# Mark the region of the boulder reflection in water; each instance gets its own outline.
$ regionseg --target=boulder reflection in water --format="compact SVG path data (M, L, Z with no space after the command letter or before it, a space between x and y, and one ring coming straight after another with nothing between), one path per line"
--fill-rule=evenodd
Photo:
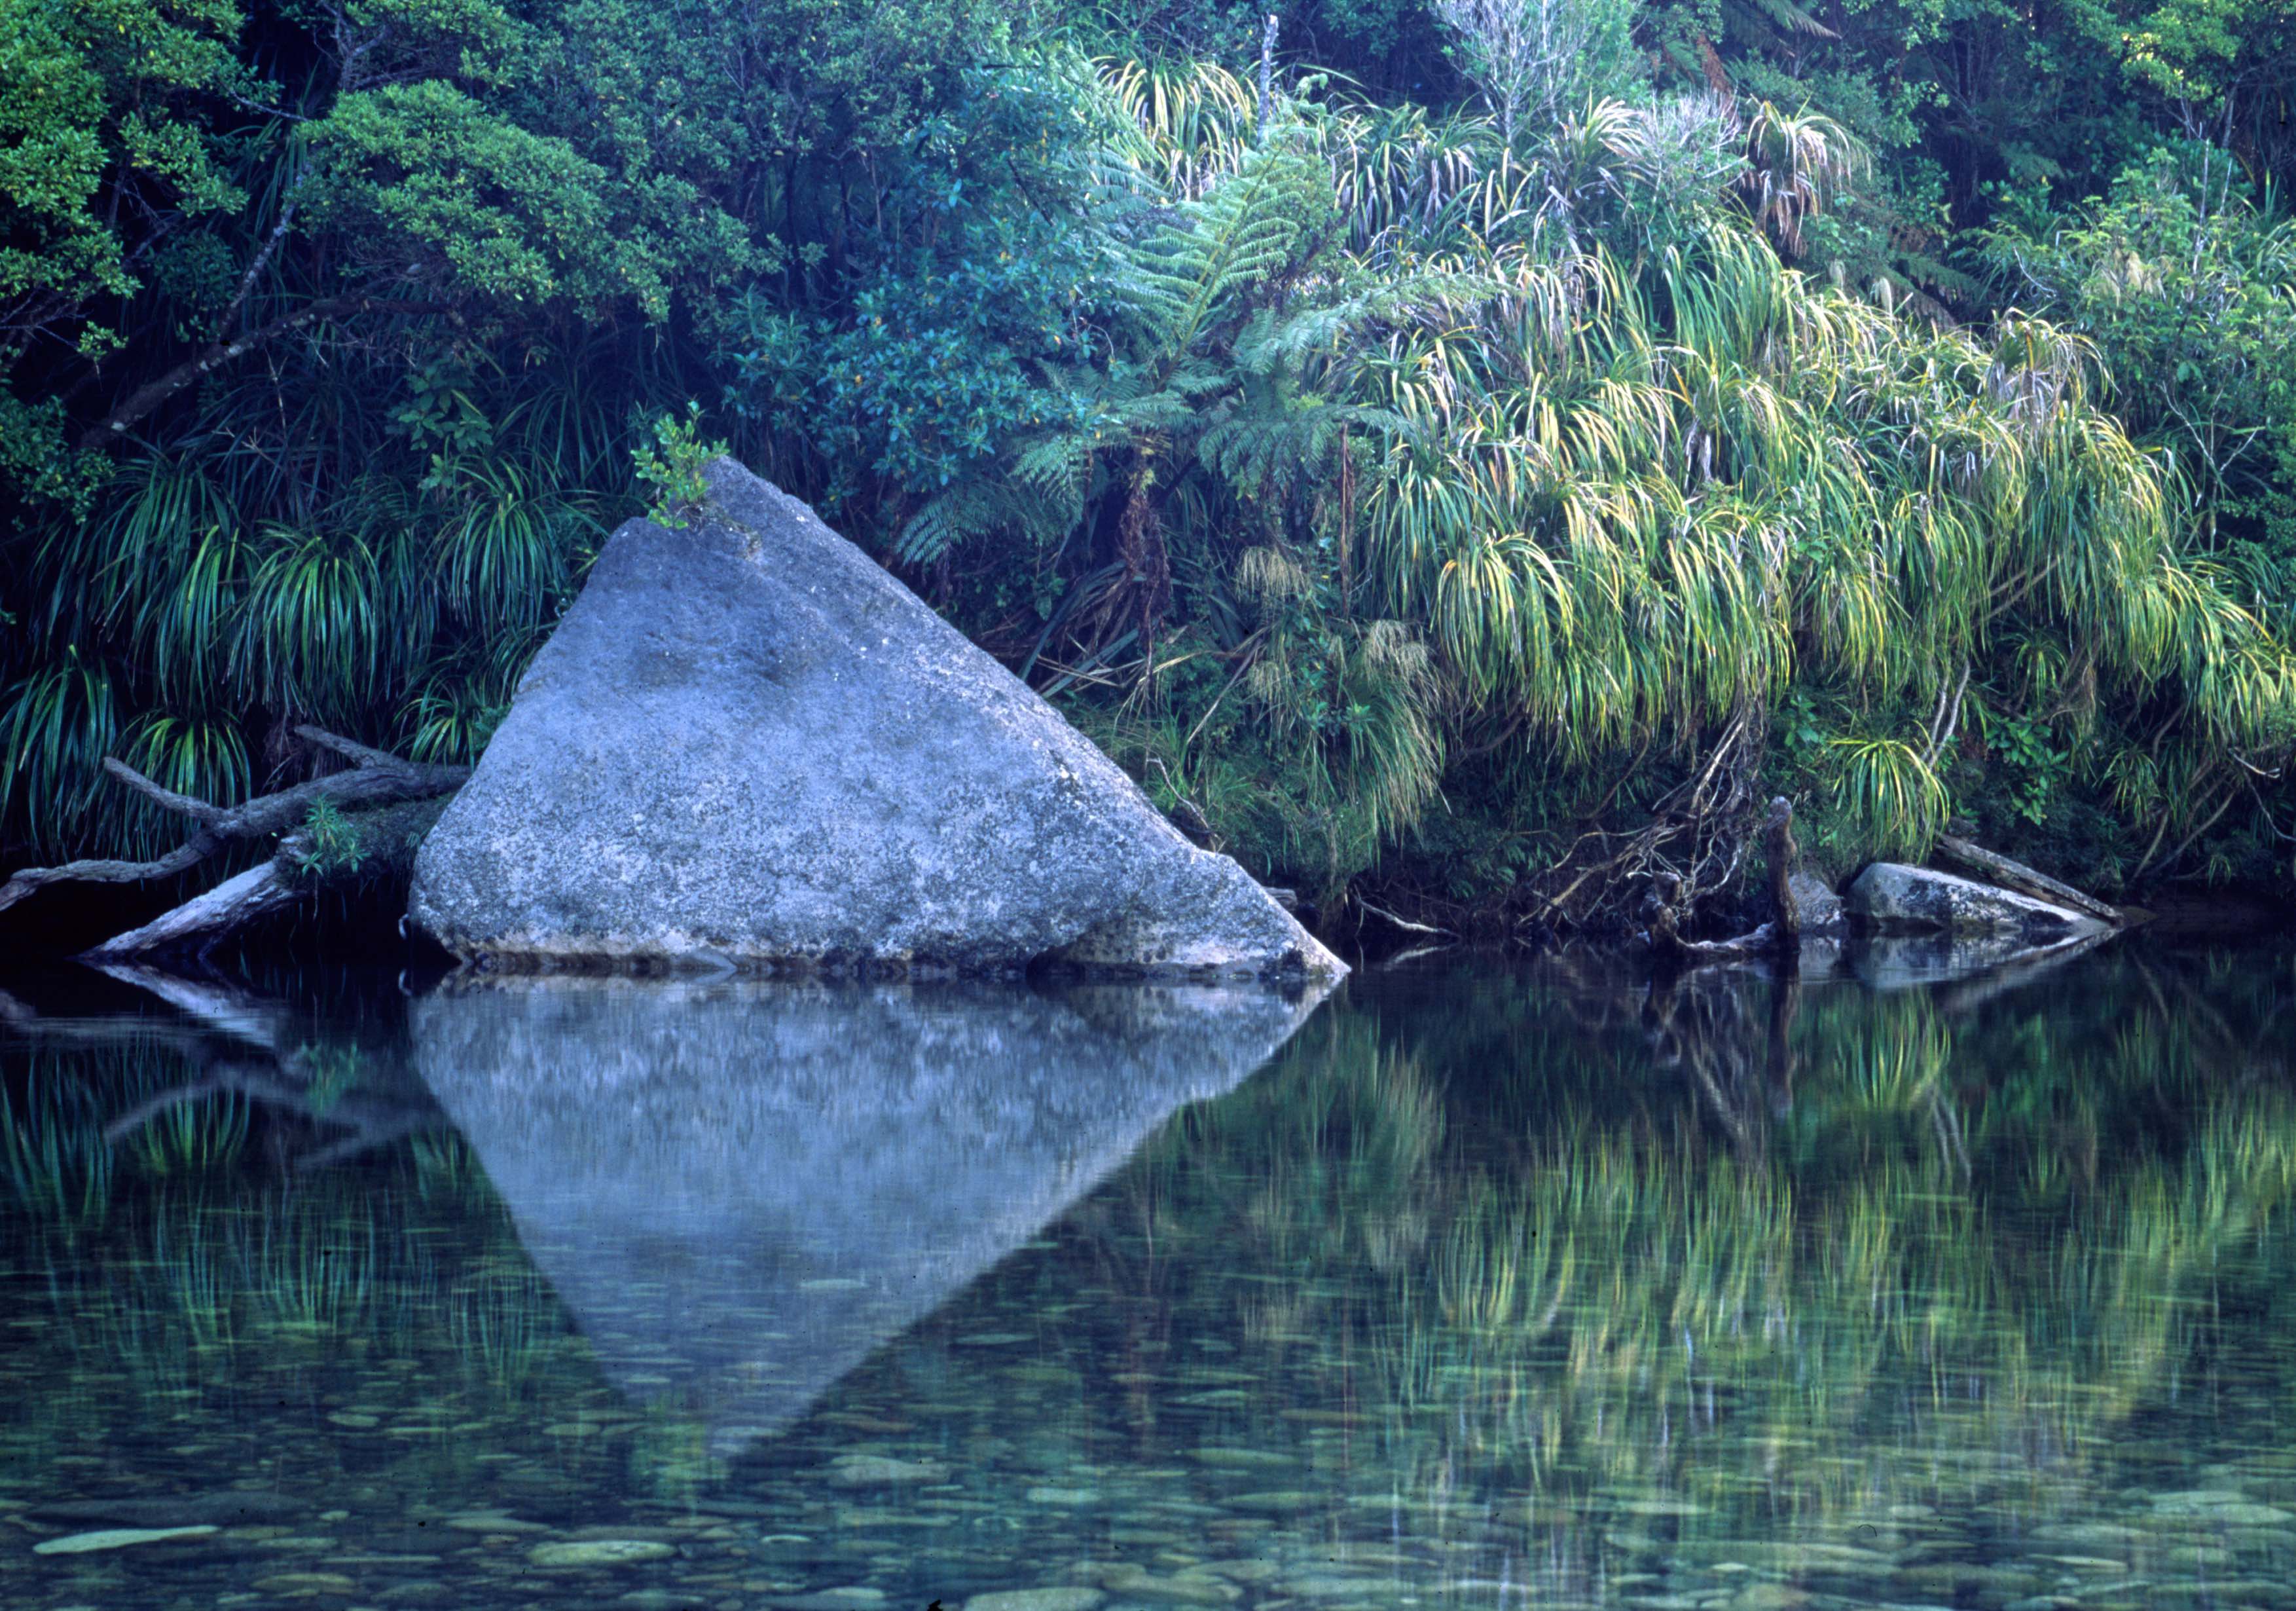
M688 983L546 976L460 982L411 1005L415 1067L481 1160L534 1261L580 1324L611 1379L635 1399L672 1391L709 1426L711 1453L725 1457L800 1415L825 1387L1059 1215L1183 1105L1230 1089L1282 1046L1321 997L1250 986L1086 985L1049 992L992 986L841 986L772 982Z

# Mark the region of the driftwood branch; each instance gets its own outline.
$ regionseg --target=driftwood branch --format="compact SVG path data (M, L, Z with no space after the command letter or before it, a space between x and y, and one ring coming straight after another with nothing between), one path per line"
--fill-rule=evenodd
M1412 933L1450 938L1456 938L1449 930L1410 920L1359 897L1357 902L1364 911L1382 920L1399 930Z
M2126 926L2128 919L2120 910L2026 865L1953 835L1940 834L1935 847L1946 858L1980 873L2005 887L2036 899L2072 908L2118 927Z
M105 773L167 810L190 818L210 827L223 822L229 815L228 810L166 788L115 758L108 757L102 763Z
M1696 964L1711 964L1752 960L1778 954L1783 945L1780 928L1774 923L1765 923L1747 933L1722 941L1684 941L1681 954L1685 960Z
M84 959L94 961L146 955L178 946L192 946L299 902L309 893L307 886L299 884L275 858L240 874L191 900L175 907L153 921L108 940L85 954Z
M110 940L85 953L82 959L100 964L173 952L196 953L202 961L222 939L266 916L308 902L324 886L411 875L413 853L445 807L443 794L364 808L343 816L341 841L323 864L309 834L299 832L283 836L274 858L173 908L153 921Z
M351 767L227 809L167 789L116 759L106 759L105 770L125 785L198 825L187 841L163 857L143 862L94 859L20 871L0 888L0 910L13 905L42 888L62 883L132 884L167 878L186 872L227 845L291 834L320 802L362 815L354 820L380 827L379 839L426 826L427 823L401 823L397 810L450 794L469 777L469 768L414 763L310 726L296 729L308 742L351 761ZM97 948L93 955L108 958L137 955L212 938L300 900L312 889L291 839L267 862Z
M316 747L332 753L359 768L391 768L403 769L414 764L390 752L362 744L309 724L299 724L294 729L297 736Z
M113 859L84 859L51 867L26 868L14 875L5 885L0 885L0 910L8 908L49 884L68 882L124 884L170 877L190 869L221 845L221 840L203 831L165 856L151 861L133 862Z

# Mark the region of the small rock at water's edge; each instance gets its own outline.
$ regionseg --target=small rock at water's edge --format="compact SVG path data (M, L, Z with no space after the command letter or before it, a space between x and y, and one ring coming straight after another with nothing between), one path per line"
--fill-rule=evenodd
M2007 933L2038 944L2107 932L2107 925L2079 913L1966 878L1901 864L1878 862L1869 865L1843 893L1848 913L1861 925L1885 933L1921 933L1958 934Z
M935 1461L909 1461L887 1457L849 1456L833 1462L827 1474L829 1482L839 1486L862 1486L931 1484L947 1480L951 1470L947 1465Z

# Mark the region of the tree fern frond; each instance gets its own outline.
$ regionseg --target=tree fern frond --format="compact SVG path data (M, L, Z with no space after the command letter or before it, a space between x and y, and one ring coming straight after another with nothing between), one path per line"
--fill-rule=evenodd
M965 542L1003 528L1028 524L1027 499L1000 479L978 476L962 480L920 508L904 526L895 546L898 557L906 563L929 563Z
M1044 496L1074 499L1081 495L1084 469L1094 443L1090 432L1064 431L1039 437L1022 445L1014 454L1010 464L1010 475Z
M1298 251L1333 209L1328 168L1310 153L1297 125L1285 125L1271 132L1202 198L1185 202L1129 252L1119 291L1143 322L1153 354L1167 363L1188 351L1209 328L1234 312L1240 298L1292 264Z

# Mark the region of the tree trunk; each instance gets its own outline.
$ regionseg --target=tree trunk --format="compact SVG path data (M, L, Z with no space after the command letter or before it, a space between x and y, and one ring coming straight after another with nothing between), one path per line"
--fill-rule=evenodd
M175 953L203 956L223 939L264 917L312 902L324 891L411 877L414 851L445 807L446 796L394 803L344 816L342 839L324 859L308 834L287 835L272 859L173 908L154 921L109 940L84 954L82 960L108 963Z
M1792 830L1792 801L1782 796L1774 800L1765 826L1770 891L1775 910L1775 943L1784 954L1798 954L1800 940L1800 914L1790 884L1797 849Z
M275 857L173 908L153 921L108 940L83 954L84 961L113 962L171 950L206 947L231 931L302 901L312 891L296 884Z
M1936 841L1937 849L1948 859L1981 874L2002 886L2031 898L2070 908L2118 927L2127 926L2128 919L2120 910L2028 866L1953 835L1940 834Z

